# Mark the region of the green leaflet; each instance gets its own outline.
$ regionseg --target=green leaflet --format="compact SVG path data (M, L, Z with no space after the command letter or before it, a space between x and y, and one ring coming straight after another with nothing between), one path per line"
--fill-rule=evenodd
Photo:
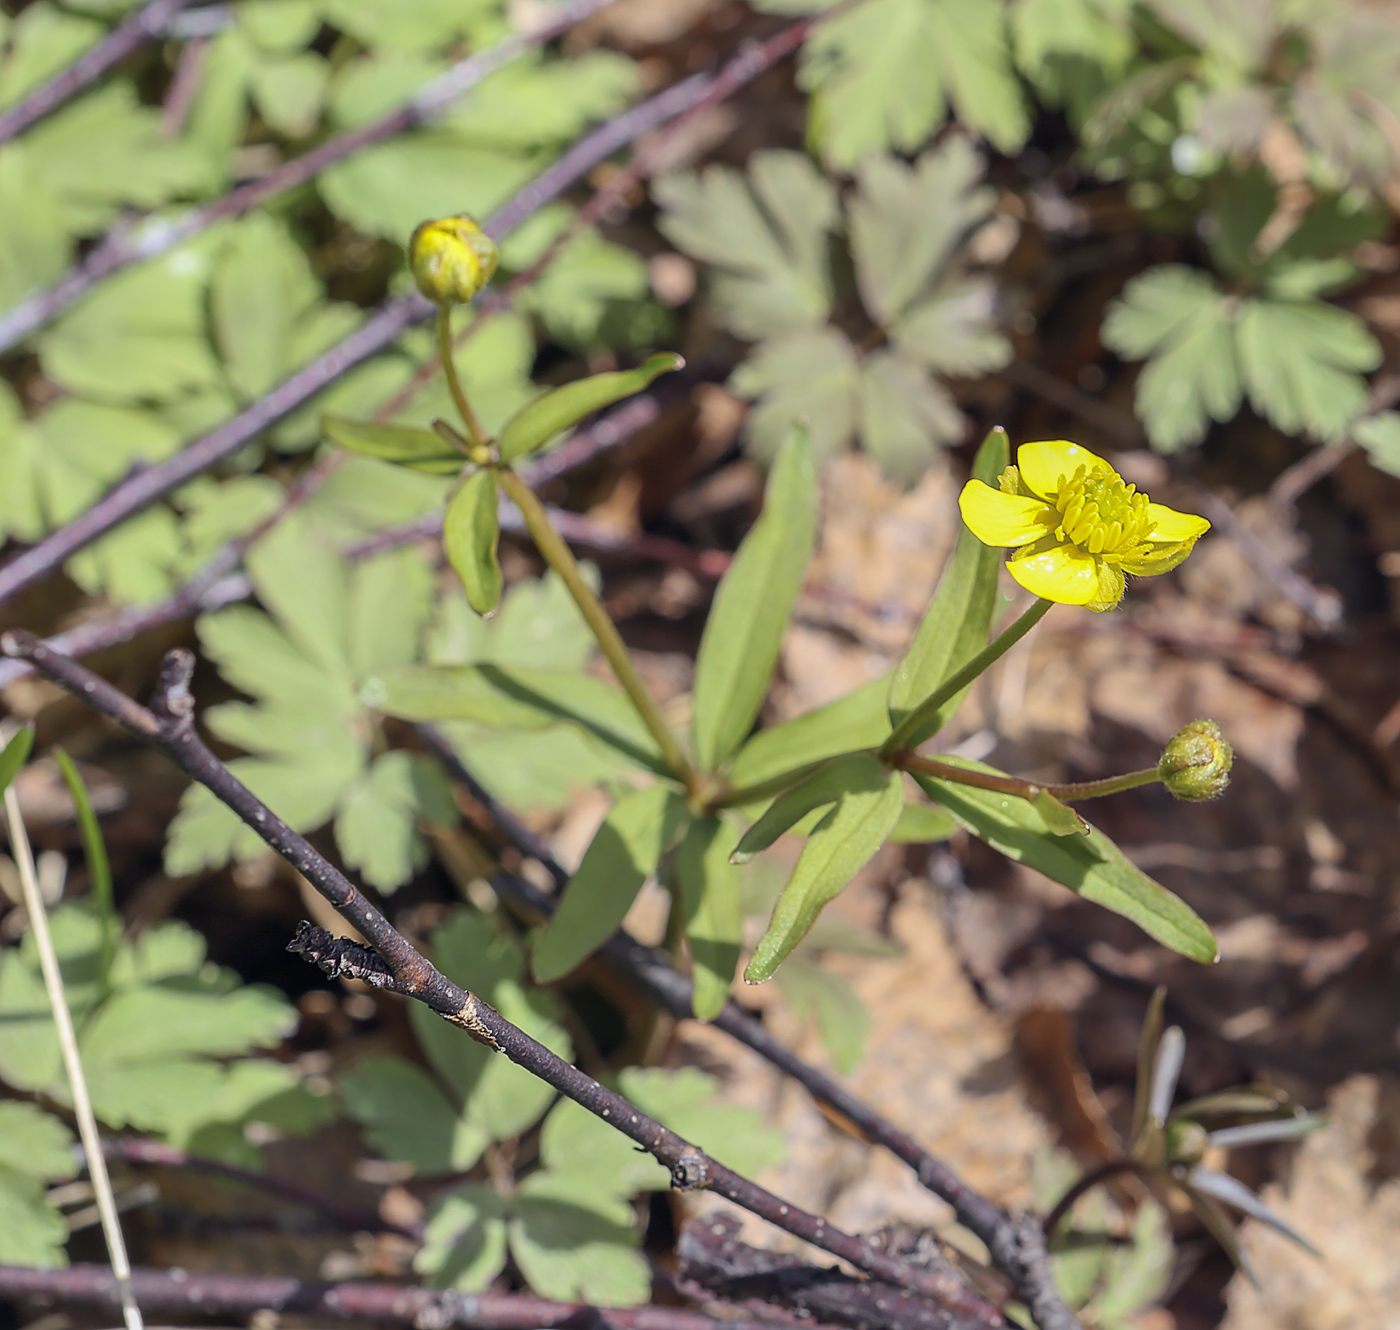
M693 963L693 1010L697 1018L710 1021L724 1008L739 958L743 928L741 881L727 854L732 835L720 819L711 817L692 822L678 851L676 869L685 914L687 936Z
M776 905L768 928L759 942L745 972L745 979L753 984L766 981L812 925L823 906L845 886L885 842L898 821L903 807L903 776L897 771L887 772L871 759L873 767L864 780L848 788L834 807L813 830Z
M330 441L348 450L436 475L455 475L466 463L466 459L432 430L354 420L327 414L323 419L324 432Z
M702 769L714 770L738 747L749 731L766 697L786 626L802 582L816 534L816 475L807 431L799 428L792 430L775 463L766 488L764 511L740 546L717 591L698 652L693 700L692 734L696 760Z
M905 805L890 836L891 842L903 844L935 843L949 839L959 829L956 820L945 810L934 805L909 803Z
M443 546L449 561L461 580L469 603L476 612L485 616L494 613L500 603L503 586L497 548L499 532L497 486L495 473L483 467L470 474L446 505L443 522Z
M685 364L682 358L672 353L656 353L634 370L602 373L563 386L546 393L526 405L505 424L497 441L501 461L510 464L544 447L554 438L596 410L641 391L662 373L678 370Z
M664 775L668 773L652 739L621 690L584 674L493 664L470 666L405 666L373 674L364 681L360 695L366 705L414 721L468 720L505 728L539 729L562 722L575 723L636 764Z
M960 531L955 550L910 647L894 671L890 681L888 712L893 726L898 726L920 703L986 645L1003 557L1001 550L983 544L964 526ZM994 487L1010 459L1006 432L999 427L990 432L978 452L972 476ZM903 747L913 750L937 731L955 714L967 692L965 687L907 737Z
M884 675L816 710L759 731L744 744L728 773L734 789L755 791L748 803L780 792L811 767L843 753L878 747L891 731L885 708L890 676Z
M770 846L781 836L814 810L837 801L847 788L882 777L883 769L880 763L868 753L853 753L835 760L778 797L744 835L730 855L730 863L744 864Z
M1190 959L1209 962L1217 956L1217 945L1207 925L1180 898L1136 868L1107 836L1091 825L1084 835L1055 835L1049 830L1039 812L1026 800L930 777L915 776L917 782L931 798L949 810L962 826L1014 861L1029 865L1085 898L1133 921L1152 937ZM995 771L979 763L957 762L974 770Z
M539 982L551 982L567 974L616 931L646 879L654 873L662 855L679 830L685 811L682 797L663 786L657 785L621 798L604 819L563 893L558 909L536 941L532 957L532 969Z

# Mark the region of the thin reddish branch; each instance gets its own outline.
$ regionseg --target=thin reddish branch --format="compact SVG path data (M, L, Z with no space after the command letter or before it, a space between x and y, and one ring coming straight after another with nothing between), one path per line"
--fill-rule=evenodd
M255 1313L386 1323L438 1330L773 1330L775 1320L719 1320L685 1308L654 1306L620 1309L556 1302L526 1294L488 1292L471 1294L391 1284L309 1282L288 1278L206 1274L138 1268L131 1273L134 1293L142 1310L244 1318ZM111 1309L119 1307L109 1266L82 1264L56 1270L0 1265L0 1297ZM808 1330L823 1330L817 1322L803 1321Z
M860 1270L993 1326L1004 1324L997 1310L957 1279L943 1273L920 1270L780 1198L732 1170L563 1059L504 1018L489 1005L436 970L344 874L246 788L206 746L195 728L190 683L196 658L181 648L166 655L152 709L143 707L83 666L48 649L31 634L13 630L0 634L0 652L30 661L41 675L156 748L207 789L288 862L369 942L368 948L326 937L324 946L339 948L336 955L319 956L322 929L299 936L297 949L335 974L354 972L344 962L362 952L363 978L421 1003L483 1044L502 1054L626 1135L666 1166L679 1190L710 1190L793 1235L851 1263Z
M4 144L56 110L98 80L116 64L146 43L162 35L175 15L190 4L193 0L153 0L120 22L104 39L47 82L31 92L19 103L0 115L0 144Z

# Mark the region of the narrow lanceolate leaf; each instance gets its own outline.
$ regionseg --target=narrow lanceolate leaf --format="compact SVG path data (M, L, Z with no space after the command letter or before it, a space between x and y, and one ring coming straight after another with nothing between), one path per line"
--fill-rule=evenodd
M677 870L693 967L693 1011L700 1020L711 1020L724 1008L739 958L742 937L743 915L740 876L727 857L733 834L719 818L709 817L691 823L677 855Z
M1206 962L1216 959L1217 945L1207 925L1180 898L1135 867L1106 835L1090 825L1085 835L1055 836L1037 811L1027 800L923 775L914 778L928 796L943 806L968 830L1011 859L1028 865L1091 901L1128 918L1161 943L1191 959ZM1003 774L979 763L959 763L975 770Z
M771 795L800 779L806 770L839 754L879 746L890 732L885 703L889 688L889 678L886 674L827 705L790 720L761 729L743 745L730 770L730 781L736 790L772 784L778 788L767 791Z
M502 576L497 553L499 533L496 477L490 469L480 469L469 476L448 502L444 513L443 546L449 561L463 583L468 602L477 613L487 615L494 613L500 602L502 591Z
M661 856L679 830L684 813L684 801L678 794L659 785L629 795L618 801L598 829L575 874L566 887L558 909L535 944L531 965L539 982L550 982L570 972L618 929L643 883L654 873Z
M1002 558L1001 550L985 545L964 527L943 577L911 645L890 679L888 710L892 724L897 726L917 705L986 645ZM973 470L973 477L995 487L1010 458L1006 431L997 427L987 437L979 449ZM906 739L905 748L914 749L944 725L956 711L968 689L963 689Z
M778 838L813 810L837 801L847 789L871 786L884 778L884 768L870 753L856 753L837 759L780 796L747 831L730 855L730 863L743 864L773 844Z
M789 880L775 906L772 918L744 974L747 982L758 983L766 981L811 927L824 905L846 885L886 841L899 819L903 805L903 780L899 771L885 773L882 769L843 794L836 805L813 830Z
M660 374L682 368L685 363L681 357L672 353L659 353L651 356L640 366L632 370L603 373L570 383L540 396L517 412L504 426L497 441L502 462L511 463L538 450L593 412L643 390Z
M749 731L766 696L786 625L802 583L816 533L816 474L806 428L792 430L776 460L766 488L764 512L742 543L718 588L697 656L692 725L695 754L701 769L713 770L739 746Z
M330 441L350 451L437 475L455 475L466 463L466 458L431 430L395 425L379 424L330 415L323 416L323 428Z
M384 670L365 679L359 697L369 707L412 721L468 720L505 729L544 729L562 723L574 723L636 764L664 775L669 772L653 740L623 692L586 674L509 665L486 664L475 666L405 666Z
M27 759L34 741L34 731L31 725L26 725L15 734L0 753L0 792L7 788Z
M926 844L944 841L953 836L959 828L954 818L943 809L929 804L905 804L890 837L891 842L906 844Z
M122 925L114 909L112 874L104 840L96 814L82 778L70 756L62 748L55 748L54 752L66 785L73 800L82 839L92 895L103 929L99 966L99 985L104 995L108 990L108 978ZM8 755L0 753L0 764ZM0 784L2 790L8 780Z

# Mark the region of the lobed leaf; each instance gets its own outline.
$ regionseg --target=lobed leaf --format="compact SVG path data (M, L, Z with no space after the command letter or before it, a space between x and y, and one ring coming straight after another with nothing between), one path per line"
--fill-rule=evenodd
M659 784L620 798L602 822L576 870L566 886L555 913L535 941L531 965L538 982L547 983L563 977L608 939L619 927L645 881L654 874L662 855L680 831L686 809L681 796Z
M954 550L932 600L908 650L889 678L888 713L892 727L897 727L919 704L986 646L1003 558L1000 550L983 544L963 525ZM997 427L985 439L974 462L972 477L993 486L1010 459L1006 431ZM964 688L907 738L903 747L914 750L953 717L969 689Z
M656 353L634 370L606 372L567 384L544 394L522 408L504 426L497 441L501 461L509 465L543 448L556 437L599 409L643 390L661 374L683 369L684 359L672 353Z
M865 779L848 787L836 804L812 832L774 909L772 917L745 971L745 979L753 984L766 981L806 933L826 903L834 897L877 852L897 823L903 806L903 778L899 772L886 772L881 768L871 771Z
M763 513L742 542L716 592L697 655L692 714L692 736L696 759L702 770L714 770L734 752L748 734L767 695L783 637L810 558L816 531L816 475L809 438L804 428L794 429L776 459L766 489Z
M1135 867L1109 838L1090 825L1086 835L1056 836L1050 832L1039 812L1026 800L922 775L914 777L929 797L949 810L963 827L1014 861L1027 864L1085 898L1133 921L1156 940L1191 959L1207 962L1217 957L1217 945L1207 926L1181 899ZM995 771L981 764L955 761L974 770Z

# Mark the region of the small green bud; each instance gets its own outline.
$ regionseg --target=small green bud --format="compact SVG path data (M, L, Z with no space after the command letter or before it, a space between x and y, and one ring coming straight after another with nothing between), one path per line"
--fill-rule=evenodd
M409 266L419 290L430 300L439 305L466 304L488 283L497 268L500 251L471 216L463 215L424 222L415 229L408 245Z
M1194 1165L1202 1159L1210 1139L1204 1127L1192 1120L1177 1120L1168 1123L1166 1129L1166 1160L1170 1164Z
M1173 795L1182 800L1201 801L1215 798L1227 788L1233 761L1233 751L1216 722L1200 719L1184 726L1168 743L1158 764L1159 777Z

